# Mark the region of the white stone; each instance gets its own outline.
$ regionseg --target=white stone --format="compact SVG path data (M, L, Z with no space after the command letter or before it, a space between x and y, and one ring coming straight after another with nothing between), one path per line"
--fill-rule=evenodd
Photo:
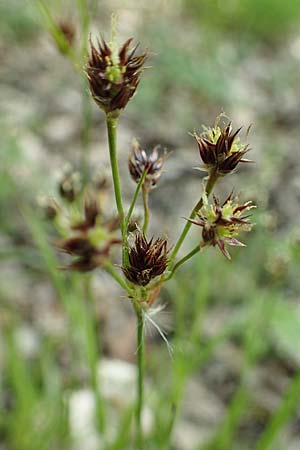
M97 434L95 422L95 402L93 392L89 389L82 389L75 392L70 396L69 403L69 417L71 434L73 439L73 450L82 450L83 448L86 450L100 450L102 446L99 435Z

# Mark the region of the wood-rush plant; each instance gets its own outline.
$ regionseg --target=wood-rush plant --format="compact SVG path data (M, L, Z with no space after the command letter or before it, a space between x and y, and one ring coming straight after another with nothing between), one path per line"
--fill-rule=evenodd
M56 244L62 251L72 256L68 269L87 272L100 268L107 271L125 291L136 315L137 327L137 362L136 449L142 449L144 440L141 419L144 395L144 328L147 312L156 299L163 284L172 278L178 268L189 259L207 247L218 247L224 256L230 259L227 246L244 246L238 239L240 232L251 230L251 224L247 213L253 206L251 201L239 205L238 199L231 193L223 203L215 195L211 203L209 199L219 179L233 172L240 163L250 162L244 157L249 150L248 145L242 143L238 137L239 129L233 132L231 122L222 129L218 119L213 128L205 128L201 134L193 133L203 164L202 169L207 172L203 187L203 194L197 199L194 207L187 219L180 235L170 251L166 238L159 237L155 239L148 236L149 213L148 198L151 191L158 183L166 158L166 153L156 146L152 151L143 150L136 140L133 145L128 164L129 171L136 187L129 209L124 208L119 172L117 146L117 127L119 118L130 99L134 96L142 75L147 57L146 53L137 54L137 47L131 47L132 39L129 39L119 48L114 32L110 43L102 39L95 44L90 40L90 51L85 70L92 98L105 114L106 120L111 170L118 217L106 217L102 211L101 198L102 186L86 188L79 203L83 206L83 212L72 209L72 213L66 213L66 209L53 200L48 205L49 216L55 220L62 237ZM78 178L73 174L69 173L64 175L60 185L60 194L70 204L75 201L78 194ZM177 255L192 225L200 226L199 241L195 248L178 260ZM131 223L138 195L142 195L144 210L143 223L140 227ZM110 256L111 249L118 246L122 248L119 265L114 265Z

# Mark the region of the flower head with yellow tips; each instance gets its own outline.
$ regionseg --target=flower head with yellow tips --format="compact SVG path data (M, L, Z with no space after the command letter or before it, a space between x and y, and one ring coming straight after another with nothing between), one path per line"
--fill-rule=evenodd
M231 246L246 246L241 242L237 238L241 232L249 232L253 226L249 220L249 215L244 215L245 212L255 207L251 200L245 203L240 205L237 198L231 193L224 202L222 205L219 200L215 195L212 204L209 204L206 196L204 193L203 201L204 205L201 211L197 215L198 221L190 220L190 222L203 228L202 233L203 242L201 246L206 246L210 245L219 247L219 248L226 258L231 259L230 255L225 245L227 244Z

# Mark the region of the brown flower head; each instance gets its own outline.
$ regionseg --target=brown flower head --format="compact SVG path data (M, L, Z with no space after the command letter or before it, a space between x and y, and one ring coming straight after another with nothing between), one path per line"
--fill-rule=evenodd
M139 229L135 236L134 246L129 249L129 265L122 268L125 277L131 282L137 285L145 286L154 278L162 274L166 270L168 261L167 256L168 251L167 248L167 241L159 238L155 242L152 238L149 242L143 233Z
M159 145L153 148L152 152L148 153L145 150L141 149L138 142L134 140L132 152L129 157L128 165L130 174L133 180L137 183L139 182L144 172L146 172L144 183L147 189L150 190L156 187L159 178L160 178L166 157L166 152L161 154Z
M76 258L67 266L67 269L83 272L87 272L101 266L109 256L109 252L112 246L120 243L120 240L116 239L111 239L100 246L97 246L91 242L88 236L80 235L73 237L57 242L56 245L60 250Z
M241 128L233 133L231 123L222 129L217 125L213 128L206 128L203 134L198 135L195 131L194 136L197 142L199 148L200 156L204 164L204 169L207 171L215 170L220 175L225 175L231 172L235 169L239 162L250 162L250 160L244 158L245 154L250 150L248 145L241 144L237 136Z
M122 47L118 50L114 41L109 44L103 40L97 43L97 47L90 41L90 54L86 68L86 72L93 98L100 108L107 113L115 116L119 116L119 111L123 109L134 94L139 83L144 63L147 57L146 53L139 55L135 55L137 46L130 50L132 37L124 43Z
M243 213L255 207L251 201L246 202L245 204L239 205L235 196L235 199L231 193L222 205L214 195L213 204L209 205L206 197L204 195L204 206L198 215L198 221L189 220L193 223L203 228L202 234L203 242L202 246L210 245L219 247L224 256L231 260L230 255L224 244L226 244L233 246L246 246L237 239L237 236L242 232L251 230L252 225L248 219L250 217L243 215Z

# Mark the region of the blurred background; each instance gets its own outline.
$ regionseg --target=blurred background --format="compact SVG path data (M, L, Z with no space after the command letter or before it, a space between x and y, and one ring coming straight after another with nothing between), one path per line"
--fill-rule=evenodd
M248 247L232 250L232 261L228 262L216 249L210 248L193 258L162 291L157 305L164 305L152 318L167 334L173 355L153 324L147 331L147 384L145 422L148 449L197 450L298 450L300 446L300 379L299 230L300 174L300 2L296 0L151 0L91 0L41 1L3 0L0 4L0 318L0 450L130 449L132 409L134 399L135 319L130 306L116 284L101 270L82 276L59 271L62 261L50 244L56 235L42 213L42 199L50 195L58 196L58 183L66 166L90 179L98 173L110 175L104 117L89 97L82 69L84 64L89 33L110 39L110 13L117 13L120 42L131 36L150 52L149 64L136 95L121 116L119 127L119 150L124 194L128 204L135 188L127 172L127 159L134 136L146 150L159 143L171 151L162 177L150 200L152 212L150 235L167 235L172 246L201 191L202 173L193 168L200 165L198 150L190 133L212 124L223 110L243 136L251 123L252 128L248 139L255 164L243 165L237 172L218 183L217 194L224 199L233 188L242 200L253 200L258 207L253 214L254 230L242 238ZM99 377L101 390L105 401L106 437L97 431L94 397ZM56 24L63 24L71 32L74 55L66 54ZM182 252L194 247L199 239L199 229L193 229ZM105 205L111 215L116 211L109 200ZM171 445L166 443L170 429L174 432ZM112 192L109 186L105 195L111 199Z

